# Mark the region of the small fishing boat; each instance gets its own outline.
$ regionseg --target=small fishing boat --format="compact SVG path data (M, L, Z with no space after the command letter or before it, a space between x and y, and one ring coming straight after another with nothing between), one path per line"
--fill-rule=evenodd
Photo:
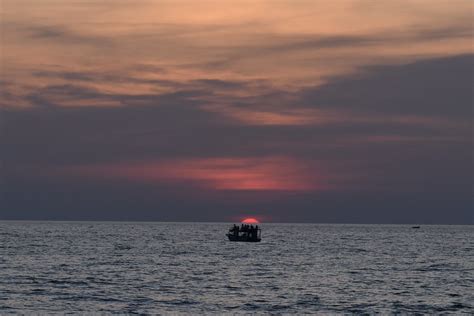
M229 231L226 235L230 241L253 242L260 242L261 240L261 228L258 227L258 225L252 225L242 224L239 228L239 226L234 224L229 230Z
M419 226L412 226L413 229L419 229L421 227Z

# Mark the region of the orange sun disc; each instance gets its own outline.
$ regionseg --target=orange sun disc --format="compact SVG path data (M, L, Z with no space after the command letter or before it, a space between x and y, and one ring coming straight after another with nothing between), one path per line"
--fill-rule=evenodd
M260 222L257 219L253 218L244 218L246 219L242 220L242 223L247 224L257 224Z

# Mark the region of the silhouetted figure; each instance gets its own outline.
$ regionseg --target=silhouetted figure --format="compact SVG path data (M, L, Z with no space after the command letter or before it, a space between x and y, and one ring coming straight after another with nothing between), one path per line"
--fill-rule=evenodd
M231 233L232 232L234 236L238 236L239 228L238 226L234 224L233 228L231 229Z

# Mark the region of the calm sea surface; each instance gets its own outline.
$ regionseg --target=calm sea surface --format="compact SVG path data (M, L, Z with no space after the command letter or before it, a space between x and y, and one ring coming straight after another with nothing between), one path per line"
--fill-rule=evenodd
M170 313L335 313L474 313L474 226L423 226L419 229L413 229L408 225L331 225L263 224L263 239L261 243L239 243L226 241L225 235L230 223L122 223L100 222L0 222L0 313L36 312L41 313L65 312Z

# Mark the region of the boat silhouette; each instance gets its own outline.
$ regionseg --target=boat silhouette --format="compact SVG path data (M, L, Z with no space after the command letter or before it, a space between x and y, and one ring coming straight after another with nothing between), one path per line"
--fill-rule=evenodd
M226 235L230 241L253 242L260 242L261 240L261 228L259 228L257 224L256 226L251 225L243 224L239 227L239 226L234 224L229 230L229 231Z

